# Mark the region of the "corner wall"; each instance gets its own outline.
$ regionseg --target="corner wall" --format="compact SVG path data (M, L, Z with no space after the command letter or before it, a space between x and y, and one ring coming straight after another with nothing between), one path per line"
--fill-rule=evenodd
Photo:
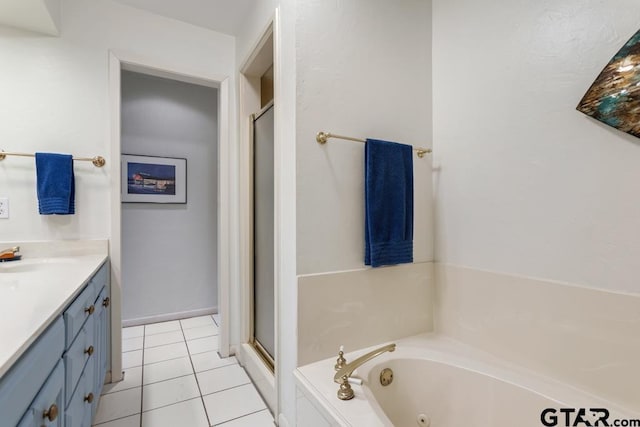
M558 280L611 291L640 292L637 267L640 254L640 184L640 140L606 126L576 111L575 107L603 67L638 28L640 8L634 0L625 0L615 3L574 0L562 1L513 2L506 0L480 3L469 0L434 0L433 5L433 56L435 195L437 200L436 231L437 260L443 263L526 276Z

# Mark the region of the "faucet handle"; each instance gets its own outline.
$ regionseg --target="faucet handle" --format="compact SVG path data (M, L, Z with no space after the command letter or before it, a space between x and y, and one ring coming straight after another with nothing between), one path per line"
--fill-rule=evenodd
M340 370L346 363L346 359L342 356L344 356L344 346L341 345L339 349L338 356L336 363L334 366L335 371L336 371Z

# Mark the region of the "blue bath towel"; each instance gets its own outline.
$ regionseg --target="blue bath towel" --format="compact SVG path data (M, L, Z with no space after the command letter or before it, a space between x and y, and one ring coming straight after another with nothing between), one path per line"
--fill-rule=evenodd
M367 139L365 149L365 264L375 267L413 262L413 173L412 146L371 139Z
M62 215L75 214L75 187L73 167L73 160L71 155L50 153L35 153L37 178L37 192L39 209L39 213L43 215L57 214Z

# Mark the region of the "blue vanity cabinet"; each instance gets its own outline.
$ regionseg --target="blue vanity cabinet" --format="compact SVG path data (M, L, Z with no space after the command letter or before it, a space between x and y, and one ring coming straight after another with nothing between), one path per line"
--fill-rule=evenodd
M31 404L37 400L41 390L55 368L59 370L60 357L64 349L64 322L59 315L53 322L36 340L4 376L0 380L0 426L16 426L21 420L23 415L38 418L39 422L43 420L44 412L37 414L33 412ZM63 416L64 402L57 402L57 397L43 404L49 409L54 403L59 416ZM64 387L64 369L55 376L61 375Z
M109 296L108 264L106 262L91 279L84 290L69 307L64 316L67 329L67 341L71 341L71 345L66 349L64 355L66 369L66 427L89 427L97 409L99 399L104 383L107 367L106 363L109 344L106 336L109 307L110 303ZM77 331L76 336L70 335ZM83 319L82 313L86 314Z
M64 421L65 417L64 408L64 364L59 360L56 366L44 384L17 427L39 427L43 426L50 427L65 427Z
M109 361L109 312L110 308L108 263L104 263L86 283L76 298L63 310L55 315L52 322L27 349L0 380L0 427L90 427L97 408Z

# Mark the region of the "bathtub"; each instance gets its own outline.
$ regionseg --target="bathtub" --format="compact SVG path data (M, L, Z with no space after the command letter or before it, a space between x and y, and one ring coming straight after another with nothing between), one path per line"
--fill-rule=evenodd
M333 382L335 358L327 359L297 369L295 373L300 397L308 399L317 413L316 420L308 419L310 411L299 410L298 426L317 425L367 427L383 426L412 427L500 427L581 426L596 425L596 420L606 418L610 426L617 420L639 419L638 415L625 410L617 405L552 379L541 376L444 337L433 334L424 334L396 341L396 352L383 354L360 367L353 375L363 380L362 385L351 385L356 395L352 401L341 401L335 396L339 386ZM383 369L392 369L393 381L387 386L381 385L380 374ZM371 347L346 354L347 362L380 346ZM619 425L640 425L625 422Z

